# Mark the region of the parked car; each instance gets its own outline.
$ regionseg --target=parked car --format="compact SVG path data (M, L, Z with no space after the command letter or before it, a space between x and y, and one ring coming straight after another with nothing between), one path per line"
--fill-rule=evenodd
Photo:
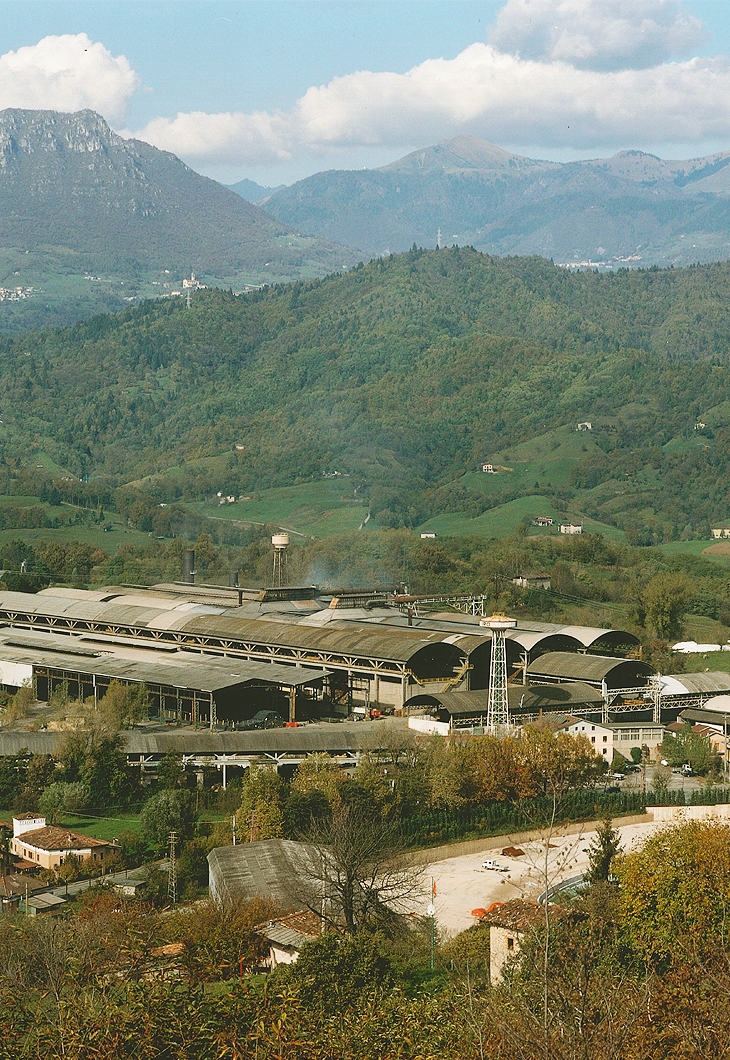
M256 713L252 718L245 721L243 726L245 730L256 729L266 729L283 727L284 721L280 715L275 711L271 710L263 710Z

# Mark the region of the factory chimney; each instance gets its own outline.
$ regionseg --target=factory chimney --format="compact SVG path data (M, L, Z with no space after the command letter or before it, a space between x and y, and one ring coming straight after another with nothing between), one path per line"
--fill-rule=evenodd
M194 549L189 549L184 551L183 564L183 570L182 581L186 584L194 585L196 573L195 568L195 553Z

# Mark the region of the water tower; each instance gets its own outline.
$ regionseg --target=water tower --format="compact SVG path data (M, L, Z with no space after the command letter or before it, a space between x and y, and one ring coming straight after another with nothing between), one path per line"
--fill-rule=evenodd
M271 536L271 540L273 548L273 586L280 587L287 581L287 552L290 542L290 538L288 533L278 533Z
M486 730L493 735L503 730L509 725L509 716L506 649L505 634L507 630L515 628L518 623L500 612L480 620L480 626L489 628L492 633L491 664L486 724Z

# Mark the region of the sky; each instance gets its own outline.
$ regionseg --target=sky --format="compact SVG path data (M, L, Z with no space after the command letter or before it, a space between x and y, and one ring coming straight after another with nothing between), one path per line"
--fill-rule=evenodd
M98 111L121 135L132 135L178 155L197 171L228 183L247 177L267 186L290 183L322 169L377 167L421 147L463 134L477 135L516 153L558 160L605 156L621 149L641 149L668 158L688 158L730 148L730 0L222 0L0 0L0 107Z

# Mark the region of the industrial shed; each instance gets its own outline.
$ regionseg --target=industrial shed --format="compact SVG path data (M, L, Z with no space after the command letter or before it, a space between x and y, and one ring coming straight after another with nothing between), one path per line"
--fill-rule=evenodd
M275 709L285 718L293 716L298 705L301 713L311 711L322 698L328 672L182 652L154 650L152 644L143 651L127 644L127 650L116 645L91 646L72 636L58 636L31 631L22 637L0 628L0 682L6 687L18 687L25 681L31 681L39 700L47 702L56 687L65 683L70 699L102 698L113 680L130 685L146 685L152 713L168 719L213 727L219 722L234 724L251 717L260 709Z
M707 672L681 674L661 676L661 693L666 705L682 703L700 705L711 697L730 693L730 673L723 672L705 671Z
M304 907L312 889L307 880L321 874L320 857L315 848L308 844L285 839L271 839L262 841L239 844L235 846L214 848L208 855L210 896L221 903L249 900L258 897L271 900L284 910L294 911Z
M582 682L567 682L559 685L535 685L526 687L521 685L509 685L508 690L510 716L517 721L535 718L543 713L572 714L601 713L605 702L600 691ZM483 724L486 717L488 701L488 690L477 690L413 696L409 702L410 708L420 708L439 721L449 723L452 728L469 727Z
M519 621L517 628L507 633L507 637L525 649L531 662L547 652L570 651L608 652L624 654L638 645L639 641L635 635L623 630L581 626Z
M451 633L416 629L376 629L367 624L331 623L324 629L290 622L241 618L236 607L212 606L180 599L145 595L88 593L78 590L75 596L0 592L0 618L11 626L78 635L89 641L100 637L112 643L147 642L163 648L170 645L261 662L321 668L332 672L330 687L333 700L341 704L346 714L353 702L367 702L401 707L413 686L436 690L468 684L473 670L480 672L488 665L489 636L470 632Z
M143 776L154 776L160 760L167 754L180 755L184 763L195 768L213 768L219 770L224 788L232 768L244 769L254 764L266 765L288 775L311 754L326 754L343 769L354 769L363 755L376 753L392 746L393 740L406 731L404 722L399 719L384 719L374 723L350 722L257 730L210 731L206 728L180 729L176 726L155 730L145 726L124 731L119 735L129 764L139 767ZM0 756L15 754L26 749L34 754L55 754L64 736L63 731L39 732L0 732Z
M550 683L569 681L583 682L597 688L605 688L611 690L640 688L646 685L653 672L652 666L639 660L562 652L551 652L544 654L528 666L528 674L531 681Z

